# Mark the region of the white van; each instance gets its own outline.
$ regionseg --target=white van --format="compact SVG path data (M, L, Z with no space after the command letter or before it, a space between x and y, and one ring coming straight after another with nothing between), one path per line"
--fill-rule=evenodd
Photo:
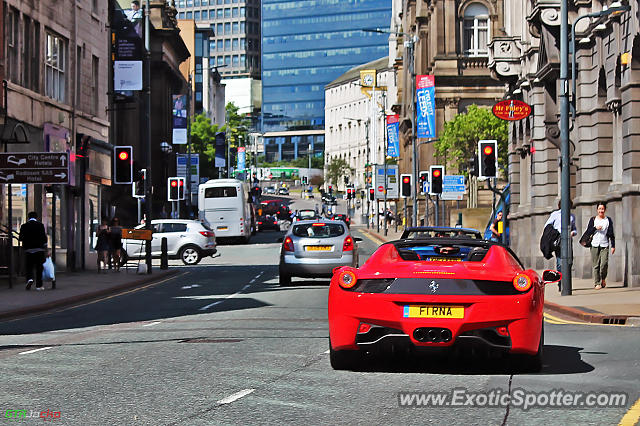
M248 187L245 183L235 179L214 179L199 185L198 196L199 219L208 223L215 233L216 238L239 237L245 242L249 241L251 235L255 234L255 225L252 212L253 208L250 198Z

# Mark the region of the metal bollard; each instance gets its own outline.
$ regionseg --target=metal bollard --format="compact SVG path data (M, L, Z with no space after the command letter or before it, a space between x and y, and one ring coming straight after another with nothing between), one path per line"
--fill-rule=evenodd
M161 262L160 269L164 270L168 269L168 265L167 244L167 239L168 238L164 237L161 240Z

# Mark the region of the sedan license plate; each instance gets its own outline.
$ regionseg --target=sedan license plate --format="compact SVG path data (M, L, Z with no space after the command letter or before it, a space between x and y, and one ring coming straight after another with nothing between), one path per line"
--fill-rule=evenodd
M305 250L308 251L331 251L332 246L305 246Z
M403 317L408 318L447 318L460 319L464 318L464 306L444 305L405 305L403 311Z

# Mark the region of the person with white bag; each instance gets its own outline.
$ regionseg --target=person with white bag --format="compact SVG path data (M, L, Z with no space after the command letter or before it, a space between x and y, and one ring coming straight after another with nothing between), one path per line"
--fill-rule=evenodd
M35 276L36 290L44 290L43 283L43 264L45 261L45 253L48 241L44 225L37 220L38 217L36 212L28 212L28 221L20 227L19 239L22 243L25 260L26 277L27 281L26 286L26 290L30 290L34 282L34 267L36 272Z

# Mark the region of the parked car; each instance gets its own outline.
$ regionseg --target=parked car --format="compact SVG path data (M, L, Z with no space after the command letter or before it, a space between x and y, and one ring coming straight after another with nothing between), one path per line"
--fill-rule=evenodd
M273 215L264 215L258 217L257 223L257 227L258 231L263 231L269 229L279 231L280 227L277 220L277 217Z
M278 194L281 195L289 195L289 189L285 187L280 187L278 190Z
M151 244L152 257L157 258L161 257L161 242L163 237L167 237L167 253L170 258L178 258L186 265L196 265L203 257L213 255L217 252L214 232L207 224L196 220L164 219L152 221L153 236ZM123 260L130 258L143 258L145 254L145 241L122 238L123 248L122 256ZM139 225L134 229L142 229L145 225Z
M279 282L281 286L290 286L292 277L330 277L334 268L342 266L356 267L358 263L358 252L357 243L362 239L352 237L348 228L340 221L329 221L303 220L305 221L294 222L283 239L283 243L280 254L279 273Z

